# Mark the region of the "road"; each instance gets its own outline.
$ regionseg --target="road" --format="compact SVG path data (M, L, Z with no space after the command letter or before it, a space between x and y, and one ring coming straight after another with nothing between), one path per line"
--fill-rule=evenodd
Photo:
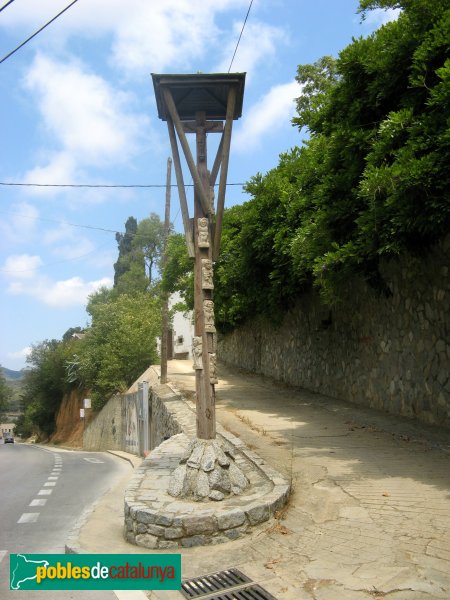
M51 449L19 443L5 444L1 442L0 450L0 600L42 600L42 592L18 591L9 591L9 553L64 553L65 543L70 532L85 512L122 477L131 472L131 464L107 453L97 453ZM118 600L113 591L79 592L60 591L44 593L46 600Z

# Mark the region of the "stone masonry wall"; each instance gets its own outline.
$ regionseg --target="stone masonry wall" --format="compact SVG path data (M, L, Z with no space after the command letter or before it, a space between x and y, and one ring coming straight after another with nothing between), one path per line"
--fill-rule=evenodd
M161 444L165 440L176 434L181 433L182 430L175 417L166 405L162 397L156 391L152 390L151 393L151 404L150 427L150 447L153 449Z
M275 326L262 319L256 319L219 340L219 356L222 361L284 382L355 403L362 404L396 414L414 417L430 424L438 424L450 428L449 259L450 236L425 259L405 257L398 261L393 260L382 265L381 273L393 295L387 297L376 293L363 282L357 279L349 286L347 296L340 305L330 310L321 303L317 293L313 292L300 298L296 306L286 314L282 325Z

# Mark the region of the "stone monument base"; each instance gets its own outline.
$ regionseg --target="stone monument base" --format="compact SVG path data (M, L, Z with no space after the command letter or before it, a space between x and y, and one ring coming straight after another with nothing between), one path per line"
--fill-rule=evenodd
M245 447L241 441L228 433L212 441L197 440L193 442L184 434L176 434L155 448L136 470L128 486L125 496L125 536L128 541L142 547L154 549L169 549L221 543L236 539L250 533L257 526L266 521L285 505L291 486L278 472L266 464L264 460ZM198 483L191 485L190 477L181 466L203 473L208 478L209 488L199 488ZM219 490L219 483L211 485L210 479L220 481L220 477L213 475L214 469L209 470L214 457L215 470L218 466L228 472L230 490L225 476ZM235 465L248 484L243 490L228 470L234 470ZM177 497L170 494L181 490L188 486L192 493L190 498ZM221 501L216 501L214 491L225 495ZM233 493L233 487L241 489L239 494ZM180 475L174 477L174 473L178 468ZM188 468L189 460L195 464ZM229 462L228 469L224 456ZM233 451L235 460L230 456Z

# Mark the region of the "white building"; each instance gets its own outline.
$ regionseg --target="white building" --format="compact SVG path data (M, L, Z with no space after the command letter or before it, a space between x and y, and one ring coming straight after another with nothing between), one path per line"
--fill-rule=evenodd
M193 311L184 312L178 311L173 314L172 321L172 326L169 330L168 355L168 359L174 358L177 359L192 359L192 339L194 335ZM182 301L178 292L171 295L169 299L169 311L177 304ZM160 353L160 338L157 339L158 349Z

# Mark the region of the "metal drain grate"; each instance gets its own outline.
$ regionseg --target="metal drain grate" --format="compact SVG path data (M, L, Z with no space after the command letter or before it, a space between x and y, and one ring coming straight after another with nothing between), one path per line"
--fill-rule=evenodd
M191 599L215 593L251 582L249 578L237 569L233 568L231 569L208 575L196 577L182 582L181 592L186 598Z
M252 583L252 580L237 569L233 568L228 570L183 581L182 583L181 592L185 598L189 599L214 600L276 600L275 597L258 585Z

